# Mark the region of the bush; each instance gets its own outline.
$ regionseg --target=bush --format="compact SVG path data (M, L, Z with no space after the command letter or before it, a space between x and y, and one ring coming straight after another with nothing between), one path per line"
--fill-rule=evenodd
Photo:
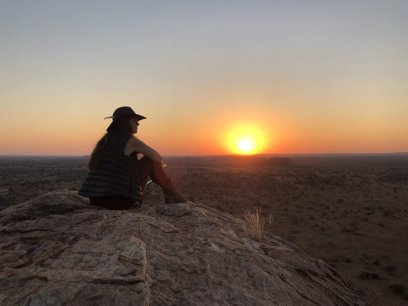
M263 234L265 230L272 222L272 215L269 214L267 217L262 216L259 208L257 208L252 211L249 210L244 213L244 219L248 225L249 231L253 238L259 242L263 241L262 240Z

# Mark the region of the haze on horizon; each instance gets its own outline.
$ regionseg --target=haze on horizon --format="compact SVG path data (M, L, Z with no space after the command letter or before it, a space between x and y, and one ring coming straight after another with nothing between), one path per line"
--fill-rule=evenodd
M27 1L0 1L0 111L0 155L88 155L110 122L102 119L119 106L128 105L149 119L141 121L138 137L165 155L217 155L230 153L227 137L233 131L250 127L263 133L263 145L259 153L270 154L319 153L349 153L408 152L408 98L408 1L385 1L231 1Z

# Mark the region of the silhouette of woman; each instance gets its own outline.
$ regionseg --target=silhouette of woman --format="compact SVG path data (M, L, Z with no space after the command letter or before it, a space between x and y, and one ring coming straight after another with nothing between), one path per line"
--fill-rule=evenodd
M162 188L165 196L165 203L177 203L186 202L183 196L177 191L168 175L163 168L163 161L161 155L155 150L147 145L137 138L132 135L137 133L140 120L146 119L145 117L135 113L131 107L125 106L116 109L111 117L105 117L114 119L107 129L107 133L98 141L92 153L88 162L89 172L78 194L89 198L91 204L105 207L111 209L128 209L133 205L141 205L142 201L143 192L149 177ZM138 160L138 154L143 154L142 158Z

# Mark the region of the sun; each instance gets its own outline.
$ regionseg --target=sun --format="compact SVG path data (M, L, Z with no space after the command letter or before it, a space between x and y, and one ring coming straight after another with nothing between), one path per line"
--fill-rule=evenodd
M237 144L236 144L239 150L244 154L250 154L253 149L254 149L255 143L253 139L246 137L244 138L238 139Z
M260 128L253 125L240 125L233 128L231 128L227 134L226 141L227 146L229 151L235 154L246 155L250 155L260 153L264 149L266 141L265 135Z

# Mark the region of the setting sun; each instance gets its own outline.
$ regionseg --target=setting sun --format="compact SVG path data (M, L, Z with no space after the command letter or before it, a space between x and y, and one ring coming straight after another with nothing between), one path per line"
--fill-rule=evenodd
M228 150L236 154L243 154L248 155L260 153L264 149L266 138L263 132L258 128L254 126L245 125L247 126L239 126L231 129L227 135L227 144Z
M238 140L237 145L238 149L243 153L248 154L250 154L253 149L255 144L253 140L249 138L243 138Z

